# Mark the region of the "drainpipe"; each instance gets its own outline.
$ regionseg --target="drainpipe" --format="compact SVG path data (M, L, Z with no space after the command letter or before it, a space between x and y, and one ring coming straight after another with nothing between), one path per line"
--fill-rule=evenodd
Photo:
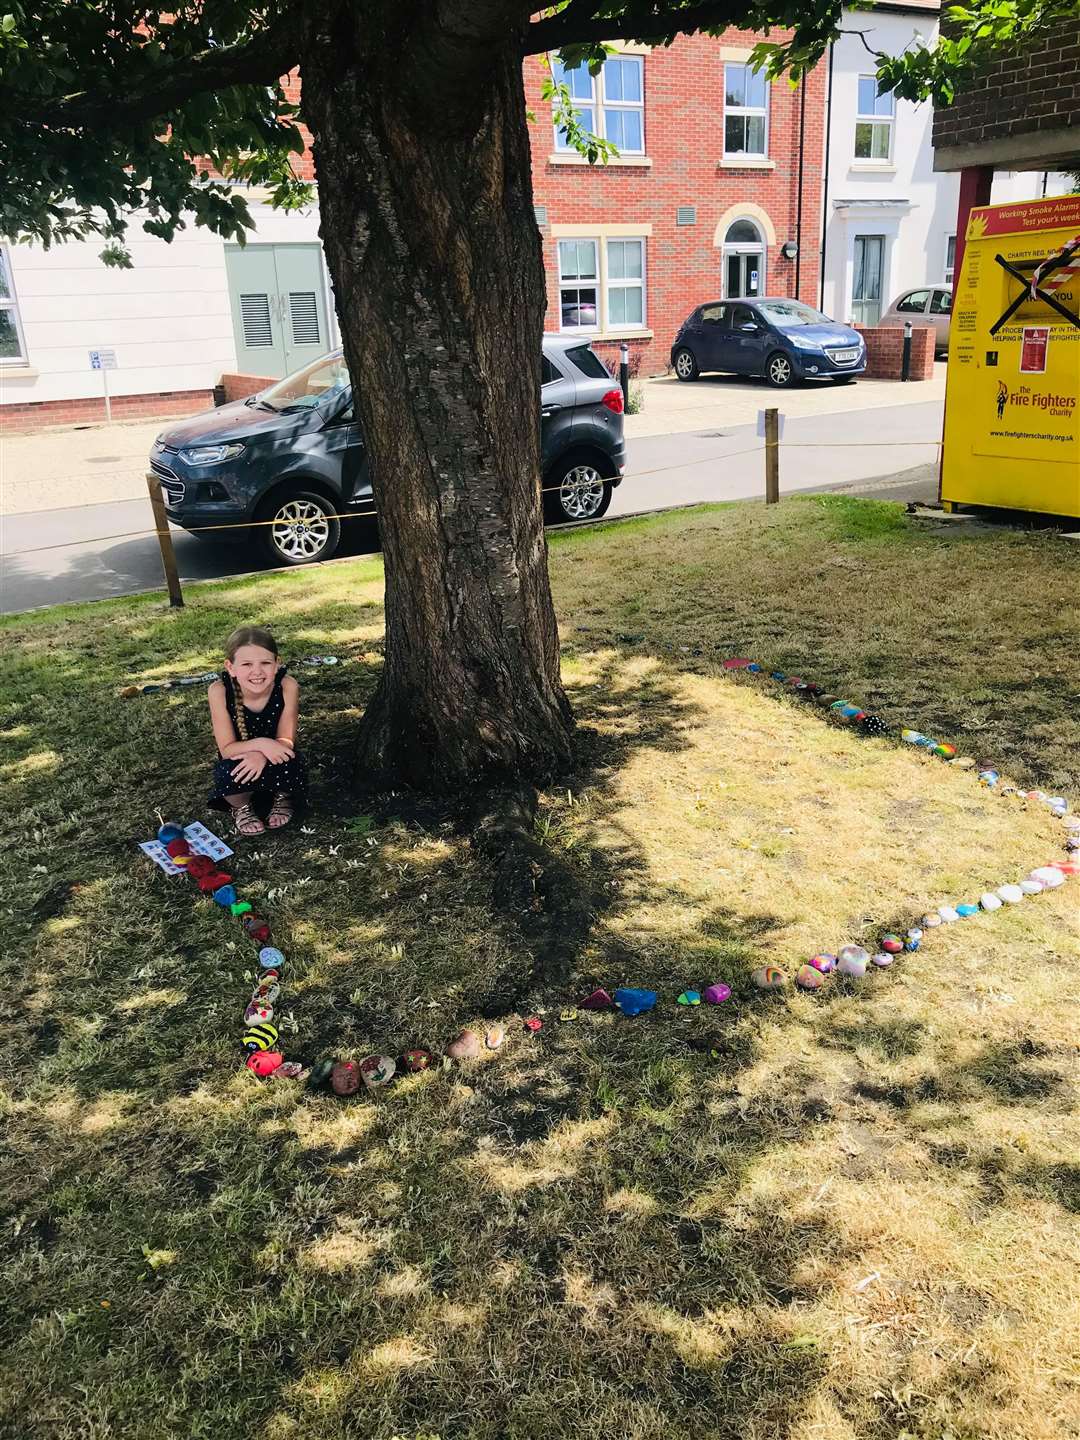
M823 187L823 200L821 234L819 292L819 309L824 310L824 294L828 232L828 213L830 166L830 139L831 135L834 51L835 41L829 47L827 94L827 106Z
M805 130L805 114L807 77L804 72L800 85L800 120L797 211L796 216L796 239L797 249L795 265L795 299L799 299L800 293L802 242Z

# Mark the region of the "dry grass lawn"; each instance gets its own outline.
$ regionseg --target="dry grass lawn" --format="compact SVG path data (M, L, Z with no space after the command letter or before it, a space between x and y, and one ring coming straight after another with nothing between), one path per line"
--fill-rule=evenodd
M748 653L1000 764L1013 779L1080 799L1080 563L1056 538L919 525L891 506L831 498L713 508L557 536L551 551L567 682L581 726L580 768L543 796L539 834L583 896L552 965L490 901L490 875L447 817L392 796L358 814L343 793L350 733L381 662L381 567L371 560L193 588L180 615L145 597L3 621L3 1025L0 1029L0 1435L23 1439L388 1440L671 1440L1060 1440L1080 1435L1079 884L946 929L890 969L810 995L761 996L747 982L754 965L800 961L1000 884L1061 853L1062 829L1044 810L986 794L969 774L886 739L860 739L768 682L721 672L723 655ZM240 893L267 909L290 965L282 1021L290 1052L310 1057L440 1045L512 993L506 1047L474 1064L411 1076L374 1100L343 1101L244 1074L236 1042L254 954L233 923L135 850L163 812L201 817L210 740L201 691L117 699L126 680L212 668L225 633L241 619L273 623L289 656L336 651L349 665L301 673L305 743L315 755L315 811L300 828L238 857ZM640 1019L560 1011L596 984L658 988L660 1008ZM685 1011L675 995L723 979L736 992L726 1007Z

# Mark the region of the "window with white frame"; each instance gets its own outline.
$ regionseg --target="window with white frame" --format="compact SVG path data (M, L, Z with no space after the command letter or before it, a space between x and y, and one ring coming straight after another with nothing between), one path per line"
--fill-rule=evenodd
M952 285L954 281L956 246L956 234L947 237L946 258L944 279L946 284Z
M26 361L26 352L7 248L0 247L0 364L16 364Z
M561 238L557 243L559 286L560 327L563 332L579 330L597 333L641 330L646 322L645 273L645 241L641 238L597 238Z
M724 153L726 157L747 156L753 158L763 158L767 155L768 137L768 84L764 75L751 69L750 65L729 63L725 67L724 140Z
M644 130L643 57L617 56L607 60L596 77L591 76L586 65L568 71L556 57L552 58L551 67L554 83L567 85L574 109L578 111L582 127L614 144L621 154L644 154L645 143ZM572 151L564 129L556 126L555 143L559 151Z
M858 77L858 107L856 119L854 156L859 160L889 161L892 151L892 140L895 112L895 101L892 92L879 95L877 91L877 78L873 75Z

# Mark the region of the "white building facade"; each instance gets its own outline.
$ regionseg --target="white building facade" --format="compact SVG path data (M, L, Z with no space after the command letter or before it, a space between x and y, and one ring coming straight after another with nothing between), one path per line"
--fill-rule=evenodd
M872 326L902 290L952 282L959 176L933 171L932 106L876 94L872 50L897 54L921 40L931 45L938 28L940 0L876 0L872 10L844 10L843 34L830 52L826 125L826 162L823 198L822 310L839 320ZM995 175L993 203L1037 198L1067 191L1068 177L1027 172Z

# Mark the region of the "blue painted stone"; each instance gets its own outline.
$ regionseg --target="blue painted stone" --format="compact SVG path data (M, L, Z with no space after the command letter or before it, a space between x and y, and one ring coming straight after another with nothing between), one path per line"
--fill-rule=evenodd
M231 909L231 907L237 900L237 895L235 889L231 884L227 884L220 887L213 892L213 899L220 906Z
M977 904L962 903L955 906L957 914L962 917L968 917L979 913L980 908Z
M265 969L279 969L284 964L285 958L283 954L277 947L267 946L260 949L258 958L260 966Z
M786 674L780 671L771 672L771 678L777 681L782 682L786 680Z
M651 1010L657 1003L657 993L652 991L634 988L619 988L614 992L613 999L616 1006L627 1016L635 1016Z
M157 838L164 846L175 840L185 838L183 829L177 822L164 822L157 832Z
M762 667L759 663L753 662L745 668L752 673L761 673Z

